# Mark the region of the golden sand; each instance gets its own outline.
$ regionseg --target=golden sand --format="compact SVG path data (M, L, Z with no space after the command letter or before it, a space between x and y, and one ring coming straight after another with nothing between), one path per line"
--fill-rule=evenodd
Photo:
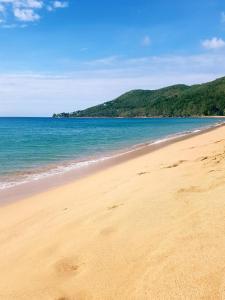
M103 300L118 299L142 300L149 299L225 299L225 126L186 140L177 142L154 152L130 160L101 171L79 180L2 207L0 209L0 300L21 300L44 299L62 300L99 299Z

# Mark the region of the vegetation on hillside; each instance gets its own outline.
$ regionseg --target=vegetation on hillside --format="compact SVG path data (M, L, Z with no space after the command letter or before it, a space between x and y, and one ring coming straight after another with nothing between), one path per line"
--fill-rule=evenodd
M64 117L158 117L177 117L200 116L220 116L225 115L225 77L224 77L208 83L190 86L184 85L176 85L156 90L134 90L124 94L114 100L106 102L102 104L82 110L69 113L54 114L53 117L63 118Z

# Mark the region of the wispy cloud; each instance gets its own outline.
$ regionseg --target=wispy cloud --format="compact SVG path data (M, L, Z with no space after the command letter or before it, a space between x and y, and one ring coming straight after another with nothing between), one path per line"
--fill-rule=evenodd
M0 89L1 97L0 116L48 116L55 112L70 111L81 109L104 102L104 101L111 100L123 93L133 89L153 89L177 83L196 83L205 82L209 80L214 79L213 74L181 74L178 73L174 74L148 74L128 76L130 74L119 74L101 71L103 72L74 74L66 76L50 76L44 75L40 76L20 75L0 75Z
M101 58L90 61L68 63L73 66L63 74L57 75L40 74L30 73L0 74L0 90L1 98L0 115L50 115L54 112L68 111L72 111L94 105L112 99L129 90L134 89L154 89L174 84L181 83L192 84L206 82L225 75L225 54L218 52L210 52L197 55L177 56L168 55L164 56L151 56L128 59L118 56Z
M224 23L225 23L225 12L221 12L221 22Z
M217 49L224 48L225 46L225 41L221 38L214 37L211 39L207 39L203 41L202 42L202 46L206 49Z
M53 1L52 6L55 8L64 8L68 7L68 2L64 1Z
M64 8L68 7L69 3L68 1L58 0L56 1L50 0L0 0L0 20L4 28L9 28L16 27L16 24L21 22L26 23L38 21L41 17L43 10L52 11L58 9Z
M67 8L69 6L69 2L68 1L64 1L60 0L62 1L55 0L57 1L53 1L45 7L48 9L46 10L50 11L54 11L56 9L63 8Z
M117 56L108 56L110 57L105 57L93 60L91 60L83 62L84 65L95 67L104 66L112 66L118 63L119 61L119 57Z
M36 21L40 19L40 15L36 13L35 13L33 9L25 9L15 8L14 11L14 15L19 21L30 22Z
M146 47L150 45L151 44L151 40L149 36L148 35L144 36L144 37L141 42L141 45L144 47Z

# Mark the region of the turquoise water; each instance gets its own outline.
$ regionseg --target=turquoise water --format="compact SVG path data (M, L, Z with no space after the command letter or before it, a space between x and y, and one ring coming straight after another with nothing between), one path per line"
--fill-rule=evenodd
M193 118L155 119L65 119L39 118L0 118L0 189L6 188L19 183L40 178L52 174L92 163L101 158L106 157L119 150L125 149L138 144L155 141L170 136L181 133L192 131L213 125L224 120L210 118L202 119Z

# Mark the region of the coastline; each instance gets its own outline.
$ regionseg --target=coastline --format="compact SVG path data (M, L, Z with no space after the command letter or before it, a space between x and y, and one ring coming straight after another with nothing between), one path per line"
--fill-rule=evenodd
M133 146L127 149L122 149L113 154L93 160L89 165L88 161L83 161L84 165L80 168L76 166L81 162L74 163L75 167L63 172L55 173L41 177L37 180L33 180L26 182L18 183L20 184L4 189L0 190L0 205L6 205L11 202L20 200L27 197L53 189L83 178L113 166L152 152L160 149L174 143L190 138L194 136L203 134L221 126L225 126L225 122L211 125L193 131L180 133L162 138L162 139ZM84 164L87 162L87 165Z
M225 299L225 282L224 278L225 260L224 230L225 226L224 212L225 208L224 198L225 184L225 125L186 137L154 151L141 154L93 173L80 179L0 207L0 298L6 300L16 299L21 300L41 299L46 300L76 299L80 300L89 299L144 299L195 299Z
M53 117L51 118L66 119L99 119L150 119L167 118L191 118L216 118L220 119L221 118L225 118L225 116L218 116L212 115L214 116L197 116L179 117L172 117L156 116L148 117L144 116L130 117Z

